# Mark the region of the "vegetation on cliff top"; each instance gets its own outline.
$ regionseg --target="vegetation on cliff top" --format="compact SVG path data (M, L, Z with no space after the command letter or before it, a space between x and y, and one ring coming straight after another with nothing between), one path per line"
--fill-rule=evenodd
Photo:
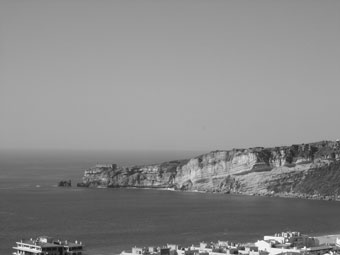
M320 197L325 196L334 196L336 199L340 193L340 161L335 161L328 165L312 168L307 171L301 172L293 172L280 176L280 178L273 180L268 186L268 190L277 193L284 193L303 194Z
M320 167L312 169L305 174L299 184L298 182L294 188L295 192L325 196L338 196L340 191L340 161L335 161L335 162L327 166Z

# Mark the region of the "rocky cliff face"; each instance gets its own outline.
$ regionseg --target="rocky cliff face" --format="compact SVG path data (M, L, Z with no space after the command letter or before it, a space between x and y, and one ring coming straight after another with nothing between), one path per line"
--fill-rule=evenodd
M339 180L336 177L340 169L340 142L324 141L315 143L269 148L260 147L245 149L235 149L228 151L215 151L187 160L173 161L152 165L125 167L114 165L98 165L84 172L83 181L79 186L94 187L132 187L171 188L180 190L234 193L267 195L265 194L293 194L317 196L334 195L338 190L340 183L332 183ZM319 185L315 185L315 189L310 187L314 180L320 179L327 172L322 169L327 169L333 173L327 173L334 178L329 178L328 182L324 180L324 185L332 185L332 189L325 190ZM308 182L309 188L305 188Z

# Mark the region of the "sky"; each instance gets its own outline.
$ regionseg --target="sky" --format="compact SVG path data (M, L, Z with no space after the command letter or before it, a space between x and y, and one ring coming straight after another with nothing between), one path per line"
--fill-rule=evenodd
M133 0L111 1L61 0L55 1L0 0L0 149L145 150L200 150L204 151L259 146L274 146L340 139L340 1L315 1L311 0L287 1L225 1L177 0L165 1Z

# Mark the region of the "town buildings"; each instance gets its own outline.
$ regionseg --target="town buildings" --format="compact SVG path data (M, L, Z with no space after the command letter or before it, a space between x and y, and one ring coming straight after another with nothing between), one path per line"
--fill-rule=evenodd
M16 242L16 247L13 247L14 250L13 255L83 255L83 247L82 242L75 241L75 242L62 241L54 239L50 237L45 236L41 236L36 239L23 240Z
M253 244L240 244L227 241L219 241L216 243L211 243L201 242L198 246L193 245L188 247L181 247L177 245L168 245L162 248L158 247L140 248L132 248L132 252L122 252L121 255L327 255L340 255L340 239L337 239L335 244L320 245L317 239L300 233L301 232L283 232L272 235L264 236L264 238Z

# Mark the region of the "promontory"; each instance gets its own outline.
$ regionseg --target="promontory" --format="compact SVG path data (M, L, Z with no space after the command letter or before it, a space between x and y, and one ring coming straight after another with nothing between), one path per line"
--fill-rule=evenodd
M144 165L128 167L119 166L115 164L103 165L99 164L85 171L82 181L78 186L87 187L113 187L163 188L186 191L216 192L255 195L262 195L333 199L340 200L340 141L336 140L276 147L271 148L257 147L245 149L219 150L210 152L190 159L169 161L159 164Z

